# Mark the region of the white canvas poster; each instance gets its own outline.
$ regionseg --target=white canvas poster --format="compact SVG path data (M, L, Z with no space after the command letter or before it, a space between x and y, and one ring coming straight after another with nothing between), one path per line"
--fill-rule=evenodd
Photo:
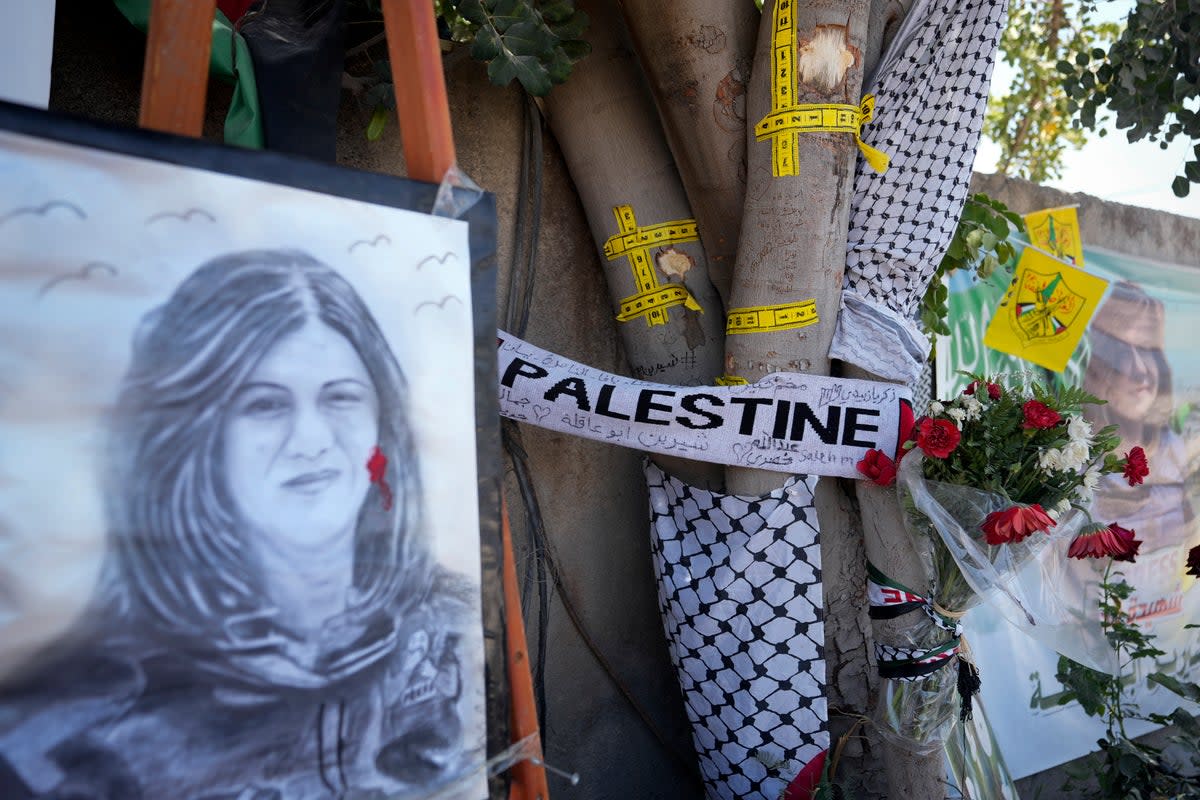
M472 320L467 223L243 178L0 131L0 797L213 800L425 797L435 788L472 800L484 797L485 734Z

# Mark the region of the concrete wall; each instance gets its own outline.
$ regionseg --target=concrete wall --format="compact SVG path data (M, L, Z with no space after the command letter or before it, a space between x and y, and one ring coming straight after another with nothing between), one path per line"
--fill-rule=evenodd
M1144 258L1200 268L1200 219L1106 201L1081 193L1071 193L1038 185L1027 181L996 174L977 174L973 176L972 191L985 193L1002 201L1015 211L1022 214L1046 208L1076 205L1081 231L1085 244ZM1169 186L1172 175L1146 175L1146 181L1159 180L1164 188ZM1196 208L1200 213L1200 199L1196 200Z

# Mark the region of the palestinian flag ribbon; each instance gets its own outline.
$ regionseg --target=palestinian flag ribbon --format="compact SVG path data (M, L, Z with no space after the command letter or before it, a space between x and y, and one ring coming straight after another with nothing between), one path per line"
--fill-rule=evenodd
M875 648L878 665L878 671L881 677L909 681L913 681L925 676L947 665L960 651L960 639L954 638L944 643L929 649L898 647L876 643Z
M962 626L958 619L902 584L888 577L868 561L868 580L869 616L873 619L893 619L918 609L924 611L935 626L948 632L950 636L946 641L926 649L887 645L876 642L875 647L878 673L882 678L909 682L918 680L956 661L958 666L957 687L961 702L960 717L964 722L972 717L972 697L979 692L980 684L979 672L964 651Z
M869 618L874 619L893 619L918 609L923 610L937 626L953 634L955 638L961 637L962 629L957 620L939 613L930 601L890 578L868 561L868 584Z

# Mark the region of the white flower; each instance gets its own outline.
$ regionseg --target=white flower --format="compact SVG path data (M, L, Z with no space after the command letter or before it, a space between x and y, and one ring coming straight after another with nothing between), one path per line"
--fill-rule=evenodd
M947 416L954 420L957 426L961 431L964 421L967 416L967 412L960 408L952 408L946 411Z
M1048 448L1039 454L1039 459L1038 463L1040 468L1047 471L1061 471L1064 469L1063 462L1063 455L1061 451L1055 448Z
M946 410L943 404L937 401L931 401L928 407L928 412L929 416L937 416L942 414Z
M1086 441L1071 440L1062 451L1062 455L1063 469L1074 471L1078 470L1086 464L1090 456L1088 445Z
M962 405L966 412L966 419L971 421L979 419L983 409L983 405L980 400L973 396L962 396Z
M1069 419L1067 429L1071 442L1082 442L1086 444L1089 440L1092 434L1092 426L1087 420L1081 417L1073 417Z
M1060 512L1055 508L1048 508L1050 509L1045 509L1045 513L1053 520L1058 523L1060 516Z
M1089 503L1093 496L1095 490L1099 485L1101 474L1097 468L1093 468L1086 471L1082 477L1082 483L1076 490L1076 497L1083 503Z

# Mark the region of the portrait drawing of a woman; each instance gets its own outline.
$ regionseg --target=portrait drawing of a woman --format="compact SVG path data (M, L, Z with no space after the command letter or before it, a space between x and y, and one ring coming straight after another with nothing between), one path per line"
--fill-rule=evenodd
M476 585L436 565L423 531L419 463L409 419L408 386L385 337L354 288L333 269L299 251L250 251L224 255L199 266L137 329L130 363L112 413L103 482L108 506L109 556L98 597L73 638L1 685L0 797L87 800L284 800L318 798L381 800L443 784L483 757L463 735L461 643L479 600Z

